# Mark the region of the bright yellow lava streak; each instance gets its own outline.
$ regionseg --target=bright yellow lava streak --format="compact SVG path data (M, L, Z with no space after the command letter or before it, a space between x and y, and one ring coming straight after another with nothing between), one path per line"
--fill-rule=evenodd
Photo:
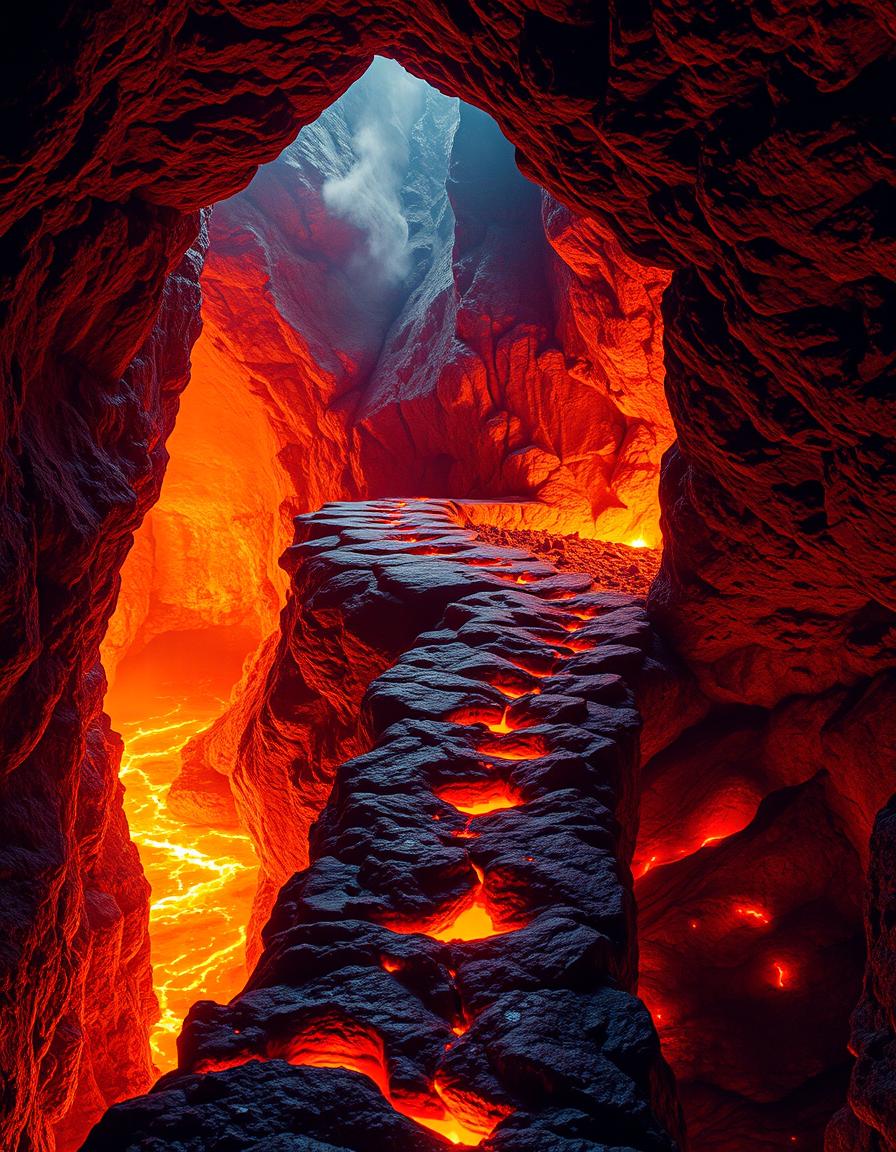
M180 767L180 749L211 722L213 715L190 715L179 705L165 715L113 725L121 732L125 743L120 775L125 788L124 809L152 891L149 923L155 988L162 1016L151 1034L152 1055L161 1073L177 1066L176 1040L189 1007L200 998L226 1002L243 987L247 975L244 954L246 933L257 877L257 861L249 838L240 831L193 826L176 818L166 806L166 794Z

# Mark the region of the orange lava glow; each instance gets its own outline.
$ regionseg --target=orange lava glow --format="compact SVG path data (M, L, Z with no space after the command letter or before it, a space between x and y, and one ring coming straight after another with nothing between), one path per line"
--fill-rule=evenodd
M770 924L770 918L767 913L759 908L738 906L734 909L736 914L748 923L757 926Z
M485 815L496 811L518 807L522 802L520 796L508 785L501 781L489 781L485 783L452 785L440 790L436 794L439 798L455 807L458 811L471 816Z
M257 862L249 837L234 829L213 829L186 824L171 813L166 804L167 791L180 768L180 751L188 740L207 727L222 709L230 683L238 677L242 652L219 647L212 636L199 643L193 635L188 652L174 639L160 637L138 656L124 658L114 687L107 697L106 708L124 739L120 776L125 788L124 809L151 889L149 926L155 989L162 1014L150 1037L154 1061L161 1073L177 1066L176 1039L191 1004L204 997L226 1003L246 983L245 939L257 878Z
M392 931L403 934L422 934L445 943L456 942L472 942L508 933L524 926L523 922L503 923L496 922L487 904L484 872L473 864L479 882L459 907L455 906L446 916L439 916L429 921L407 920L395 918L384 921L384 925Z
M500 1118L508 1114L510 1109L487 1104L465 1092L462 1113L438 1079L434 1082L432 1096L409 1098L392 1094L383 1042L372 1030L348 1021L332 1021L319 1024L313 1032L308 1032L292 1040L282 1054L293 1065L323 1068L340 1068L355 1072L371 1080L394 1109L415 1123L436 1133L451 1144L472 1147L478 1146L493 1130Z
M712 848L743 829L750 821L755 813L755 805L748 802L745 806L738 805L739 810L727 816L724 827L707 835L705 821L696 821L696 828L676 847L669 845L648 845L639 841L632 865L633 874L637 880L647 875L652 869L672 864L703 849Z
M528 725L512 720L509 715L509 710L505 708L500 716L496 716L494 711L484 707L468 706L460 708L449 714L448 718L451 722L467 725L480 724L484 726L492 733L498 735L504 735L518 730Z
M573 640L569 640L558 646L576 653L591 651L597 646L593 643L585 640L579 641Z
M774 973L774 983L777 988L783 989L789 984L791 977L791 973L788 967L779 961L773 961L772 966Z
M541 693L541 689L539 686L525 687L521 687L504 683L491 683L493 687L508 699L514 700L522 698L528 695L537 695Z

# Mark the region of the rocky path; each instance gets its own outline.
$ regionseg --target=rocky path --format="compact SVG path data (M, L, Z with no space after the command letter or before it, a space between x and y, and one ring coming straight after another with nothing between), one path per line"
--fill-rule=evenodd
M283 1151L287 1149L433 1151L449 1142L500 1151L673 1150L677 1116L653 1024L635 995L636 942L629 865L636 819L637 716L629 687L651 643L650 628L636 600L594 590L590 576L563 574L526 552L482 544L450 501L385 501L331 505L300 520L292 558L294 585L300 572L306 613L315 611L348 637L363 623L367 644L409 636L399 657L369 685L361 710L374 739L371 750L340 765L326 806L310 834L310 864L284 886L264 935L265 950L245 991L226 1007L203 1001L192 1010L180 1042L181 1070L164 1077L150 1095L113 1108L92 1132L85 1150Z

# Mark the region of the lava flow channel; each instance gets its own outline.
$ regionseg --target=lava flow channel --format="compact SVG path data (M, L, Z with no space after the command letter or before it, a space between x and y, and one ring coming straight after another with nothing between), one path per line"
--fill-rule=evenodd
M209 718L184 716L177 710L165 716L120 724L125 744L119 775L125 787L124 809L151 890L150 933L155 988L161 1015L150 1036L153 1058L161 1072L177 1065L176 1040L191 1004L201 998L229 999L244 985L247 973L244 955L248 920L257 878L258 863L248 836L234 830L192 827L177 819L166 806L166 794L180 767L179 752L189 740L207 727Z
M246 983L245 940L257 879L258 863L249 837L236 829L191 825L179 818L167 804L167 793L181 767L180 752L189 740L207 728L222 710L231 681L239 672L240 651L211 633L188 645L175 634L158 638L138 655L124 659L104 705L124 742L120 773L124 790L123 808L151 890L149 925L154 984L161 1015L150 1035L153 1060L161 1073L177 1066L176 1040L189 1009L200 998L230 999Z

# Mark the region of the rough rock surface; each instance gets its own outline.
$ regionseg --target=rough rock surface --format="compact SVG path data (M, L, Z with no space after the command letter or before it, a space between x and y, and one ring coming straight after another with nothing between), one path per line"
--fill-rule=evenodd
M309 866L285 884L265 933L265 950L245 991L227 1006L204 1002L194 1006L179 1044L180 1064L150 1095L111 1110L90 1135L84 1150L251 1148L293 1139L334 1149L443 1148L424 1128L493 1150L619 1148L672 1152L679 1119L650 1018L630 990L635 978L635 929L627 863L635 814L638 717L627 685L652 637L642 609L626 596L593 592L589 576L561 573L524 552L483 545L445 502L335 504L300 519L292 554L293 600L303 599L303 614L283 624L295 649L315 617L347 661L364 644L404 652L366 691L364 704L372 750L338 766L331 796L312 830ZM298 770L295 790L301 793L308 773Z
M793 698L773 709L738 708L709 712L697 695L684 708L657 707L669 681L643 685L637 700L645 714L655 713L645 733L642 803L634 869L639 910L641 993L654 1015L666 1056L674 1070L693 1147L727 1152L733 1132L750 1133L751 1147L774 1150L793 1142L817 1148L836 1101L844 1099L849 1072L848 1017L860 989L863 960L861 893L873 816L896 786L896 718L893 677L885 674L860 691Z
M575 571L588 573L600 588L646 598L649 588L659 569L661 554L659 550L635 548L604 541L582 539L577 536L559 535L537 530L494 527L486 523L474 522L477 534L487 543L524 549L549 562L562 571ZM463 504L465 515L470 505Z
M893 929L896 918L896 801L895 797L883 809L876 820L871 843L871 859L865 905L866 919L867 964L862 995L851 1021L850 1049L856 1057L849 1088L849 1105L841 1110L830 1123L825 1138L825 1152L891 1152L896 1146L896 1113L894 1109L896 1074L896 1045L894 972L896 968L896 946Z
M3 1011L3 1052L17 1081L9 1123L40 1148L48 1122L38 1114L53 1082L38 1077L31 1024L38 999L44 1011L39 1049L51 1045L69 1005L68 971L83 974L58 926L60 875L80 884L72 810L90 712L77 697L100 637L125 538L140 522L170 412L150 375L123 393L118 382L154 325L165 280L195 235L197 210L246 186L258 162L272 159L382 51L494 115L531 175L558 199L608 226L631 257L675 270L664 300L667 385L680 446L664 470L665 553L653 607L711 698L771 705L792 695L842 691L867 699L869 677L893 667L893 432L887 397L893 370L892 69L896 23L883 0L749 5L520 3L396 3L386 8L343 0L331 6L173 1L153 7L88 3L57 8L51 27L41 6L25 7L1 83L7 150L0 164L3 433L2 665L4 782L15 779L15 806L4 805L3 845L14 855L12 922L3 929L13 1000ZM866 718L869 743L893 701L890 694ZM32 979L24 957L40 956L41 984Z
M280 888L307 860L309 828L328 796L336 766L369 746L371 737L360 706L370 683L395 661L421 629L424 618L433 627L462 586L488 589L498 582L487 566L461 568L455 584L444 577L445 565L421 564L420 559L434 553L431 528L421 532L413 522L404 528L394 527L388 525L383 554L393 553L398 572L417 564L416 589L422 603L411 613L392 595L390 566L346 572L338 586L321 588L320 560L305 564L302 550L293 546L282 560L291 576L290 594L281 617L281 632L266 641L220 720L188 746L184 776L178 786L178 802L192 790L201 798L211 771L229 776L240 822L251 835L262 864L249 955L255 955L258 937ZM458 520L466 520L466 503L449 504ZM375 596L370 583L381 582L375 613L369 605ZM417 501L400 501L401 509L426 508ZM306 521L300 518L297 536L301 539ZM476 539L476 529L467 528L465 538ZM372 541L382 528L370 527ZM509 554L532 559L528 551ZM524 562L520 582L528 578Z
M0 1003L0 1066L4 1088L0 1143L5 1148L50 1149L55 1126L61 1148L76 1147L100 1111L153 1079L146 1029L156 1012L147 936L148 888L123 815L117 772L122 746L102 711L105 682L98 651L117 588L117 573L127 551L135 515L156 500L165 462L164 435L173 423L179 391L187 381L190 348L198 331L198 284L205 234L167 281L156 330L115 387L96 395L88 385L55 402L52 425L25 419L19 448L38 451L39 469L30 481L32 495L59 502L45 521L23 517L19 503L20 530L28 532L30 564L13 554L17 567L4 578L4 645L13 665L4 664L0 791ZM40 620L27 589L40 587ZM7 616L19 596L29 610Z

